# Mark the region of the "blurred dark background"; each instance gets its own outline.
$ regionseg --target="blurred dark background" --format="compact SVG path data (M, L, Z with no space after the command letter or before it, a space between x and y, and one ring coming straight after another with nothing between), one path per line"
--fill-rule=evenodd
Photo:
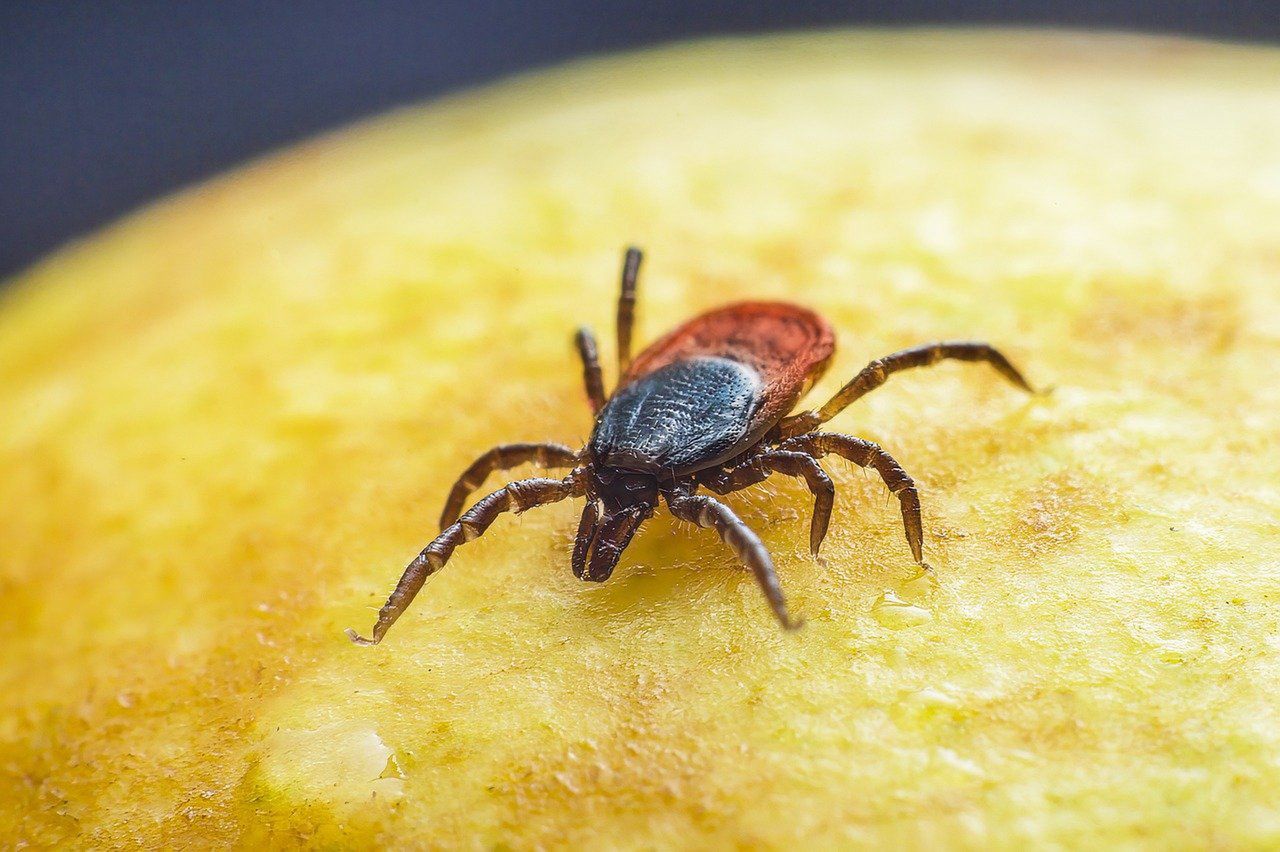
M121 0L0 0L0 276L14 272L56 246L154 197L285 143L386 108L573 57L704 35L845 24L1020 24L1140 30L1252 41L1280 41L1280 1L1216 2L1209 0L1060 0L1056 2L908 0L874 2L810 0L524 0L451 2L287 2L260 0L125 2Z

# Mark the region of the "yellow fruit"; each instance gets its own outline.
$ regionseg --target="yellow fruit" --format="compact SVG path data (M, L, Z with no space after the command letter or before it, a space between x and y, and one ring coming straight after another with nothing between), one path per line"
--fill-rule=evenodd
M845 33L705 43L574 65L328 136L156 205L22 274L0 301L0 606L7 635L0 676L0 832L36 844L661 847L665 846L1280 845L1280 391L1280 52L1125 36ZM872 357L931 338L993 340L1053 394L1027 399L984 368L945 365L900 376L831 425L883 443L920 482L935 586L915 579L895 507L879 483L832 460L839 493L823 566L807 557L808 494L785 480L729 499L766 540L803 631L787 635L714 536L655 517L605 585L578 583L567 567L577 508L568 503L502 521L455 556L378 648L353 647L341 628L366 630L406 561L429 540L448 485L476 454L502 440L584 441L591 427L569 338L578 323L609 329L621 247L634 241L650 252L641 286L640 335L647 340L694 312L744 296L795 300L824 312L840 331L840 352L812 399L820 401Z

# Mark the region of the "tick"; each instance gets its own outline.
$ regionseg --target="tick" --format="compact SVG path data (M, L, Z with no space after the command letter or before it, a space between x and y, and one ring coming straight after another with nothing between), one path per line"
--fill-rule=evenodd
M555 443L516 443L497 446L478 458L455 483L442 510L440 533L407 567L379 614L371 639L346 631L358 645L376 644L407 609L427 579L445 565L459 545L479 538L504 511L520 512L573 497L586 498L570 562L577 578L598 583L608 579L634 535L663 500L674 517L715 531L754 576L782 627L793 629L801 624L789 615L770 554L757 535L724 502L698 492L701 487L721 496L761 482L774 473L803 479L814 497L809 549L816 558L829 526L835 489L818 460L830 454L875 471L899 501L907 541L915 562L923 568L921 506L915 483L891 455L871 441L816 429L899 371L948 359L987 363L1024 392L1033 389L1004 355L983 342L937 342L909 348L872 361L820 409L789 413L829 365L836 343L830 324L807 308L780 302L740 302L692 318L631 359L631 343L641 251L631 247L625 253L616 323L619 380L613 394L606 396L596 342L591 330L582 327L574 338L595 423L589 442L579 451ZM532 478L512 482L461 511L469 495L492 473L526 463L570 471L562 479Z

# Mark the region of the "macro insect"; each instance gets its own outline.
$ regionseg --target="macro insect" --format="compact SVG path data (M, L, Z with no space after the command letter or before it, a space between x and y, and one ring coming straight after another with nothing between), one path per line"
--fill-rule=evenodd
M761 482L774 473L804 479L814 499L809 549L816 558L829 526L836 489L818 460L830 454L875 471L898 501L913 560L924 570L921 510L916 484L891 455L869 440L815 429L898 372L948 359L987 363L1023 391L1034 392L1021 373L997 350L983 342L937 342L909 348L872 361L819 409L789 413L828 366L835 349L834 331L824 319L804 307L778 302L741 302L716 309L691 319L630 358L641 251L630 247L625 253L615 319L619 379L612 395L606 395L596 341L589 328L578 329L575 339L595 424L587 445L578 451L556 443L515 443L498 446L480 456L458 479L447 498L440 520L441 533L409 564L379 614L370 639L346 630L356 644L376 645L412 602L427 578L442 568L459 545L477 539L503 512L520 512L573 497L586 497L572 553L572 572L583 581L607 581L631 539L663 500L674 517L714 531L752 572L782 627L793 630L802 623L791 618L769 553L758 536L723 502L697 491L703 487L721 496ZM562 478L532 478L511 482L461 512L468 496L493 473L527 463L571 471Z

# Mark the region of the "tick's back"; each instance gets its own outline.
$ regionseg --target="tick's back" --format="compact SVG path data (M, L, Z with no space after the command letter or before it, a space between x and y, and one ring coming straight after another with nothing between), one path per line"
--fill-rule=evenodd
M763 382L755 368L722 357L700 356L673 361L630 382L614 394L601 412L590 444L593 455L598 464L649 473L681 475L713 465L737 453L740 445L749 438L754 416L760 405Z

